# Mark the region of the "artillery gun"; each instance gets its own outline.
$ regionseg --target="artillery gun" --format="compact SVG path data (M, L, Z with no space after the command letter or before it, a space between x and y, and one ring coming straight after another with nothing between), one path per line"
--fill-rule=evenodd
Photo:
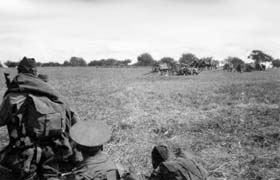
M199 70L196 68L192 67L188 64L184 63L174 63L170 64L164 63L158 63L153 66L152 72L159 72L160 75L193 75L197 75L199 74Z

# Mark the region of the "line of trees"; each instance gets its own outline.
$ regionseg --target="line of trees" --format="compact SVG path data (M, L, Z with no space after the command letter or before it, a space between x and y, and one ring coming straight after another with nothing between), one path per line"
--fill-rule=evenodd
M152 66L156 64L163 63L165 63L171 65L177 63L184 64L190 66L195 66L201 64L201 63L214 64L218 65L220 61L213 59L213 57L207 57L199 58L195 55L191 53L186 53L182 54L180 58L177 60L174 59L170 57L164 57L157 61L158 60L153 59L153 57L148 53L144 53L137 57L137 62L133 65L138 66Z
M42 62L37 62L37 66L42 67L57 67L61 66L72 67L80 66L84 67L85 66L98 66L102 67L107 66L113 67L111 66L128 66L132 61L128 59L122 61L111 58L107 59L96 60L90 61L88 64L83 58L79 57L71 57L69 61L64 61L63 63L53 62L52 61L44 63ZM13 61L7 60L9 61L4 62L4 65L10 68L16 67L18 65L18 61ZM0 67L4 67L3 66L0 61Z
M266 62L270 62L272 66L277 68L280 67L280 59L275 59L271 56L267 54L262 51L258 50L253 50L248 57L249 58L253 60L253 62L251 63L246 63L241 59L237 57L229 57L224 60L225 66L224 65L224 70L229 70L233 69L239 72L243 71L248 72L254 70L265 70L266 66L265 67Z
M131 60L127 59L123 61L116 60L116 59L111 58L109 59L104 59L98 60L94 60L88 63L88 66L102 66L100 67L105 66L128 66L131 62Z
M72 57L68 60L64 61L63 63L53 62L52 61L44 63L41 62L37 62L37 66L46 67L69 66L84 66L105 67L115 67L138 66L152 66L158 63L162 63L173 64L177 62L184 64L191 65L198 62L214 63L218 64L220 61L215 60L211 57L207 57L199 58L195 55L191 53L186 53L182 54L180 58L176 60L170 57L164 57L159 60L155 60L149 53L143 53L137 57L137 63L131 64L131 59L119 60L111 58L107 59L93 60L88 63L81 57ZM272 63L273 67L280 67L280 59L274 59L270 56L261 52L257 57L256 50L253 50L250 56L256 62L263 61L260 59L264 58L266 61L267 57ZM225 63L231 63L235 68L240 64L246 63L241 59L237 57L229 57L224 60ZM16 61L12 61L8 60L3 64L8 67L16 67L19 63ZM4 67L3 66L0 61L0 67ZM260 55L264 55L263 57ZM262 51L257 51L260 52Z
M176 60L170 57L164 57L157 61L148 53L144 53L137 57L137 62L133 65L138 66L151 66L157 63L162 63L173 64ZM195 55L191 53L183 53L177 62L181 63L182 64L190 65L190 66L198 62L198 63L205 62L209 64L219 64L219 61L214 59L211 57L205 57L199 58ZM273 67L280 67L280 59L275 59L271 56L259 50L252 50L252 51L248 58L251 58L254 62L255 65L258 65L263 62L271 62ZM223 60L225 63L229 63L233 65L234 67L235 68L241 65L246 64L243 60L237 57L232 57L230 56Z

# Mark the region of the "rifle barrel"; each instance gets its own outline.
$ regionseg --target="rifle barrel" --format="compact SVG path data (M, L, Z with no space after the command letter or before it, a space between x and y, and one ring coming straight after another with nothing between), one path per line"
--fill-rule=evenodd
M9 76L11 75L8 73L4 73L6 84L7 88L11 88L10 87L11 82Z

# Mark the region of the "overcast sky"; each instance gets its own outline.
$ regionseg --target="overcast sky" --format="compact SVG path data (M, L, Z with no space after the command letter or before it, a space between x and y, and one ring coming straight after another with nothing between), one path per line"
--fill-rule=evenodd
M0 0L0 61L11 60L18 60L24 56L34 57L39 61L61 61L67 60L72 56L84 57L88 62L95 59L108 58L124 59L128 58L136 61L137 56L144 52L149 52L156 59L167 56L177 59L184 53L195 53L198 57L211 56L217 59L222 60L228 56L237 56L245 60L252 49L260 49L276 58L280 58L280 17L279 12L280 0Z

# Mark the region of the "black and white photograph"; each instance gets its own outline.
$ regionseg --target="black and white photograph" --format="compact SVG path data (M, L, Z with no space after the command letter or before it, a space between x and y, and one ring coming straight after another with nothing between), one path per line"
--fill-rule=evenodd
M278 12L280 8L280 1L276 0L0 0L0 180L280 180L280 16Z

